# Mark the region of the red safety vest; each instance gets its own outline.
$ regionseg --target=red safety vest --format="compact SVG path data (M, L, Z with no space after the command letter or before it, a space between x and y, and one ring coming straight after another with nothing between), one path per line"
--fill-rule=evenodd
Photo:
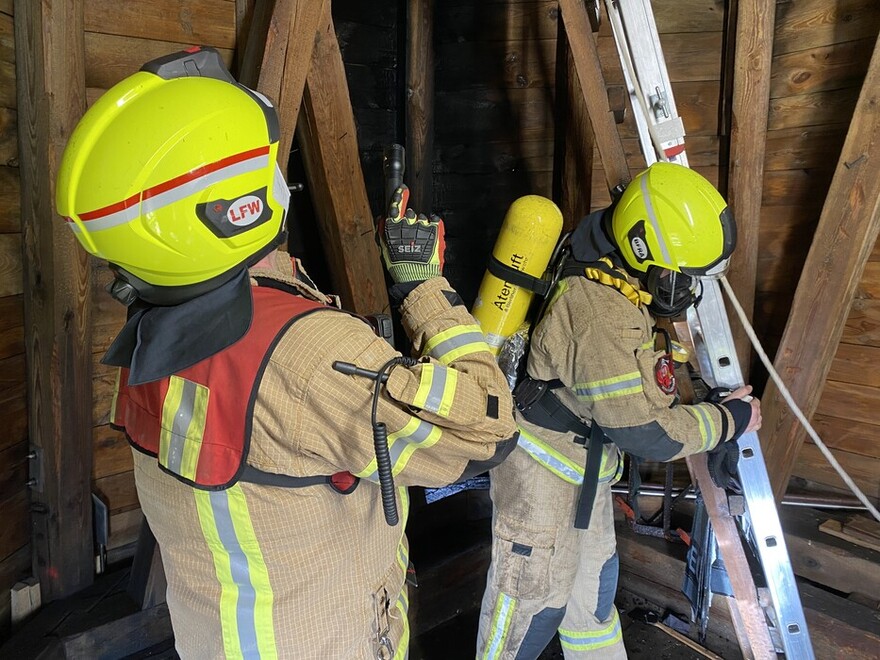
M270 474L268 480L247 477L257 472L247 465L255 401L264 370L278 341L295 321L314 311L326 308L322 304L270 287L253 287L253 318L249 329L241 339L214 355L169 377L136 386L128 386L128 369L121 368L117 392L111 415L111 423L126 432L128 440L136 449L158 459L161 469L187 484L205 490L226 489L241 480L292 487L328 483L341 492L351 492L357 480L347 472L325 477L290 477Z

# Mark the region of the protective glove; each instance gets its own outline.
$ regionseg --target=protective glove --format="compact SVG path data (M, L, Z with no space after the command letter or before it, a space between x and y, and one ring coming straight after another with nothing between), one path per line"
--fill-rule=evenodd
M407 186L403 185L395 190L390 203L387 217L379 223L377 239L380 245L384 264L395 284L401 288L411 290L420 283L428 279L442 275L445 246L443 220L434 214L430 218L406 208L410 194Z
M742 494L742 489L738 475L739 446L736 440L721 443L707 453L707 467L711 478L717 486L735 494Z

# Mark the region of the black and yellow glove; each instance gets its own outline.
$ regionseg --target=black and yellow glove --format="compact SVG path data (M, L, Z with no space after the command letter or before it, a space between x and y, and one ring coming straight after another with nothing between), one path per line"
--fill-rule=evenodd
M384 264L395 284L400 285L412 284L409 289L428 279L442 275L445 246L443 220L434 214L430 218L406 208L410 194L406 185L397 188L392 196L387 217L379 223L378 236Z

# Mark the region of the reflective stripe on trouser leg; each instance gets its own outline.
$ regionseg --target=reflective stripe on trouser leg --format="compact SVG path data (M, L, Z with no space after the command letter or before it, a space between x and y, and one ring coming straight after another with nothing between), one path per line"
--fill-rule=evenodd
M589 529L579 531L581 552L578 557L577 572L565 616L559 628L560 641L567 660L584 658L625 659L626 654L622 639L619 617L613 602L617 585L618 563L614 530L613 507L610 484L599 484Z
M538 657L552 635L571 592L577 564L577 537L572 526L574 505L579 487L560 478L537 462L519 446L503 463L490 472L492 501L494 505L492 559L482 604L476 658L515 660Z

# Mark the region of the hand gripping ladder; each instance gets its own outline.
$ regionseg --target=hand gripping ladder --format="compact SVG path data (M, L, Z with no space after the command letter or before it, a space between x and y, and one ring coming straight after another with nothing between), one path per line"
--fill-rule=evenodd
M756 589L751 595L754 603L763 610L773 646L780 646L787 658L801 660L815 658L757 434L753 432L740 436L738 470L743 492L744 510L736 517L727 502L705 496L710 519L716 530L735 528L724 517L738 519L739 530L759 559L770 602L761 603ZM682 121L677 112L649 0L605 0L638 130L641 147L648 165L661 159L687 165ZM702 301L688 311L687 322L703 378L710 387L738 388L743 381L718 280L707 276L702 281ZM730 556L736 543L719 543L721 554L733 579L732 564L738 559ZM751 655L776 657L772 650L751 637ZM716 487L697 472L689 461L701 490ZM749 608L744 607L738 592L737 601L742 613ZM714 533L710 530L710 544L714 551ZM708 579L703 586L711 597Z

